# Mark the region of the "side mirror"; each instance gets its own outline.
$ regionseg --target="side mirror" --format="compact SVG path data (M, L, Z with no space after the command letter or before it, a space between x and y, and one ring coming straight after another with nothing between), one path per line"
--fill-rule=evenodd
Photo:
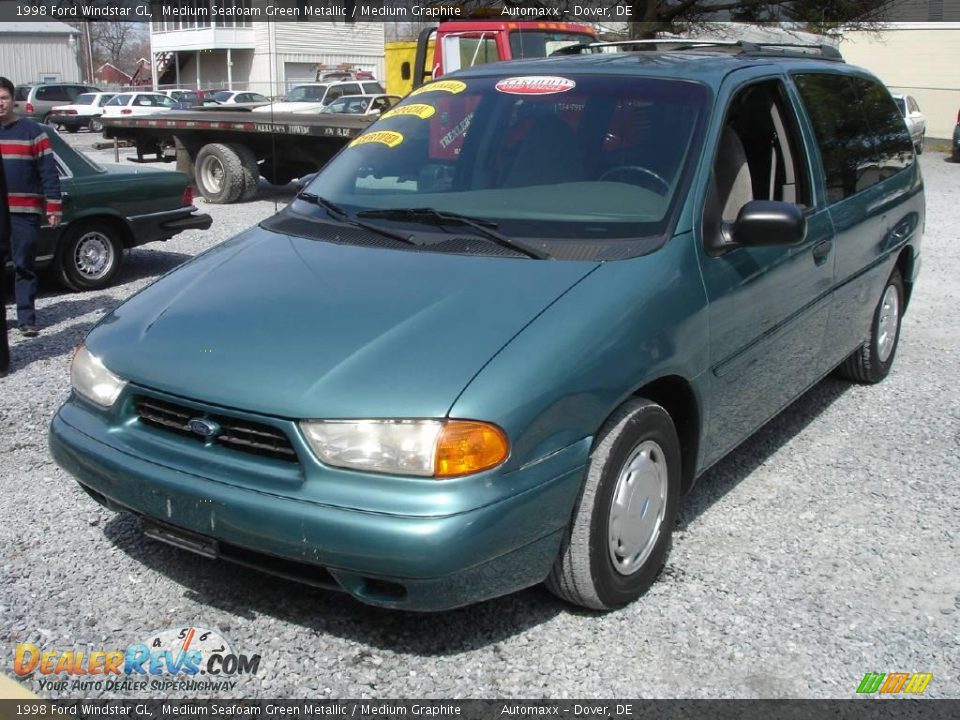
M803 241L806 234L806 219L800 207L791 203L775 201L756 200L749 202L742 207L734 223L725 225L723 233L726 247L795 245Z

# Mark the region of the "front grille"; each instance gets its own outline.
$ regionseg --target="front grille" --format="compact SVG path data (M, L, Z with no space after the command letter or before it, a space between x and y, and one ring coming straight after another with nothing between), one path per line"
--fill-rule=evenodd
M208 439L190 430L189 423L191 419L201 418L215 422L221 427L218 434L209 441L241 452L270 457L296 463L298 459L287 435L281 430L272 426L236 417L202 412L167 401L145 396L135 396L133 401L139 421L151 427L181 435L199 442L204 442Z

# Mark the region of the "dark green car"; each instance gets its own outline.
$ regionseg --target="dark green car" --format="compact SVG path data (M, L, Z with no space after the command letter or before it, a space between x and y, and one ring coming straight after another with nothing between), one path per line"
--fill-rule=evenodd
M99 164L71 147L52 130L50 137L60 177L64 200L63 221L57 228L44 226L41 231L37 259L38 267L50 266L61 283L70 290L94 290L109 286L120 266L124 250L150 242L168 239L186 229L208 229L213 221L208 214L197 213L187 175L182 173L149 168Z

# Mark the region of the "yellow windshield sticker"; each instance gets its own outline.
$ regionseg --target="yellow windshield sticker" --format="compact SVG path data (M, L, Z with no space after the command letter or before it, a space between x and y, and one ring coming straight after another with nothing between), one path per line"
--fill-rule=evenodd
M351 142L348 147L353 147L365 144L374 143L380 143L392 148L397 146L403 142L404 137L401 133L393 131L377 131L362 135Z
M464 82L453 80L442 81L434 82L417 89L410 93L409 96L413 96L428 92L437 91L448 92L454 94L460 93L466 89L466 85Z
M436 111L434 107L424 104L413 104L394 108L381 115L381 119L388 119L397 116L415 116L421 119L427 119L434 115Z

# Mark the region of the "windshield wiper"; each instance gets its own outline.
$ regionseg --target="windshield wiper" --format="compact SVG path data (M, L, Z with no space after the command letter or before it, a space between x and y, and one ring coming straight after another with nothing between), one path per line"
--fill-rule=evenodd
M429 221L439 225L446 223L455 223L469 226L477 233L491 240L499 246L517 251L530 258L543 260L550 258L547 253L510 238L496 231L497 224L491 221L474 218L456 213L438 210L424 206L423 208L400 208L376 210L365 210L357 213L357 217L368 217L398 220Z
M321 196L307 192L299 192L296 198L323 207L331 217L340 222L362 228L385 237L391 238L409 245L420 247L421 245L410 237L378 226L351 218L345 209L333 202Z

